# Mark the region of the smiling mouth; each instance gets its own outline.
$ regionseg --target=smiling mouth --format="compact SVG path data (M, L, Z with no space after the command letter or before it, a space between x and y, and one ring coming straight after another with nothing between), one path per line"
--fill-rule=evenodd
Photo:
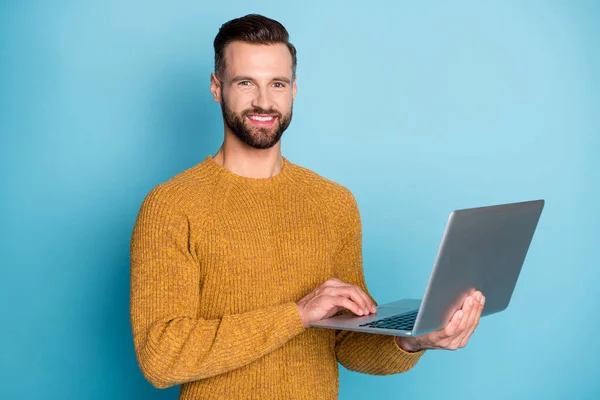
M252 124L256 126L263 127L269 127L273 125L277 119L277 115L268 115L250 114L252 115L247 115L246 118L249 119Z

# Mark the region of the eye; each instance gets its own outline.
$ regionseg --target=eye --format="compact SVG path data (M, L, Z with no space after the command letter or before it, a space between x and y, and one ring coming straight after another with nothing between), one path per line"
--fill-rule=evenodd
M274 87L279 88L284 88L285 86L285 84L280 82L276 82L272 85L274 85Z
M239 86L248 87L252 84L251 83L250 81L242 81L238 83Z

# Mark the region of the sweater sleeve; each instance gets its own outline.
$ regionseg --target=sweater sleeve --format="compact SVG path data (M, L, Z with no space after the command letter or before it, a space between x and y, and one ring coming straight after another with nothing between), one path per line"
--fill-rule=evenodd
M414 367L425 351L411 353L405 351L398 346L394 336L362 333L362 332L345 331L337 330L335 338L335 351L338 361L349 370L375 375L386 375L404 372ZM345 238L334 259L334 266L337 278L360 287L372 298L366 287L363 270L362 259L362 227L358 207L354 198L350 192L348 203L349 212L345 214Z
M190 251L189 240L189 222L187 216L176 206L159 196L160 190L154 189L144 200L133 231L131 242L131 294L130 314L136 355L143 374L155 387L164 388L221 374L251 363L281 346L305 329L295 303L291 302L215 319L204 319L199 316L200 282L200 263Z

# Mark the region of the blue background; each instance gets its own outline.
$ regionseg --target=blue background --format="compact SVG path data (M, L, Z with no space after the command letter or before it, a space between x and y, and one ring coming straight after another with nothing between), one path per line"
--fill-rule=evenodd
M356 196L363 218L365 275L371 292L379 303L422 295L449 211L458 208L541 198L547 203L511 303L505 312L485 318L467 348L454 352L431 351L407 374L379 377L340 371L340 399L372 398L517 399L587 399L600 398L598 320L600 275L597 258L600 181L600 8L595 1L389 1L215 2L209 5L198 1L106 1L2 2L0 6L0 168L2 172L0 312L1 318L0 395L1 399L176 399L178 388L159 391L145 381L135 362L129 322L129 238L140 204L149 189L217 151L223 137L220 110L209 93L209 74L212 70L212 41L222 22L255 11L279 20L287 27L298 50L298 92L293 123L282 139L284 156L348 187Z

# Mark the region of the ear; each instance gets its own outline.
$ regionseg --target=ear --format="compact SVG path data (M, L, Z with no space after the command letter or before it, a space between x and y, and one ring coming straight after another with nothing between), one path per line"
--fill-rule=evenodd
M211 73L211 79L210 90L213 95L214 101L218 103L221 103L222 99L221 98L221 83L218 78L217 78L215 73Z
M292 85L293 97L293 101L295 101L295 99L297 92L296 77L294 77Z

